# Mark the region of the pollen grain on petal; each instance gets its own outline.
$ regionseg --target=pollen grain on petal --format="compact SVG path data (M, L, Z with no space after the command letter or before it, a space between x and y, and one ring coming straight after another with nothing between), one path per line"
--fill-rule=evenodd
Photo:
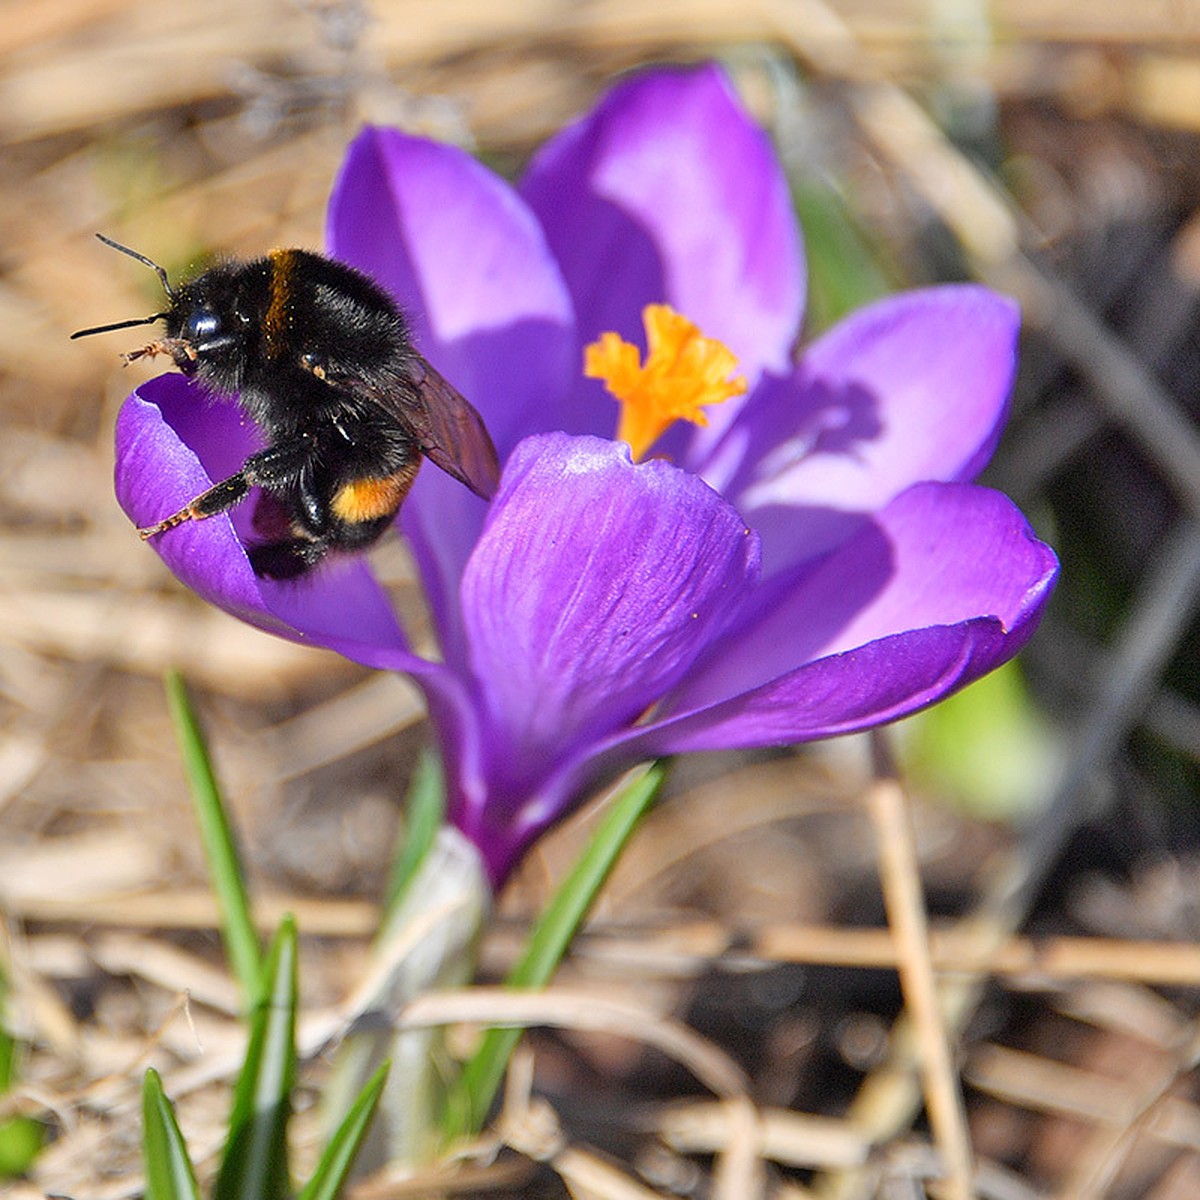
M733 374L738 364L735 356L720 340L704 337L696 325L666 304L651 304L642 311L648 349L644 365L637 347L608 331L585 349L584 373L587 377L601 379L622 407L617 436L630 445L634 458L639 460L674 421L685 420L700 426L708 424L704 409L747 391L745 378Z

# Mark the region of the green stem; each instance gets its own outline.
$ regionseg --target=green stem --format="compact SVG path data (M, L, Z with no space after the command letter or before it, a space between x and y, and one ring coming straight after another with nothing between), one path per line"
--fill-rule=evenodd
M549 982L618 858L653 801L666 775L666 764L660 761L650 767L616 796L585 849L532 930L523 955L505 982L509 988L541 988ZM521 1029L492 1029L483 1036L479 1047L464 1068L455 1101L447 1115L448 1140L479 1131L503 1078L509 1058L522 1033Z

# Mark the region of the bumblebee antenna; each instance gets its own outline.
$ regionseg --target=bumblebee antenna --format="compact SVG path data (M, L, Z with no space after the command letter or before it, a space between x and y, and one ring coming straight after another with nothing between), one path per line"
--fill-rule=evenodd
M168 299L175 300L175 294L170 282L166 271L162 266L145 256L101 233L96 233L97 239L108 246L132 258L155 271L158 276Z
M71 341L79 338L141 325L151 324L169 315L163 311L144 318L131 319L115 323L85 329L74 332L69 336Z
M132 258L155 271L168 298L173 301L177 298L165 269L147 257L103 234L97 233L96 238L106 245ZM76 331L69 336L71 340L93 335L141 325L151 324L167 316L166 312L160 312L144 318L132 319Z

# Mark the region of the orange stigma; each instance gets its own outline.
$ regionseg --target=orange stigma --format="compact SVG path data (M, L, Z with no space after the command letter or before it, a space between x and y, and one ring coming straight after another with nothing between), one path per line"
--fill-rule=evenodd
M747 392L746 379L732 374L738 364L735 356L721 341L703 336L696 325L664 303L645 306L643 316L648 349L644 366L637 346L623 341L617 333L607 331L585 349L584 376L601 380L622 407L616 438L629 444L635 461L640 460L671 424L680 419L702 426L709 424L703 408Z

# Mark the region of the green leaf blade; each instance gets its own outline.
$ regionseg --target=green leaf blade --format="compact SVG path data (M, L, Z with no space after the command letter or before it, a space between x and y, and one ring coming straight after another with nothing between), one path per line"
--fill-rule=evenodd
M193 1167L171 1103L165 1095L158 1073L150 1068L145 1075L142 1094L143 1120L143 1152L146 1180L146 1200L199 1200L199 1192Z
M168 702L181 752L221 917L222 936L231 968L240 986L244 1011L251 1011L259 999L263 983L263 966L260 946L254 927L244 873L234 835L202 728L188 696L184 680L178 672L170 671L165 679Z
M390 1063L384 1061L368 1081L330 1139L312 1176L297 1200L336 1200L348 1179L358 1152L368 1132L387 1079Z
M290 1194L287 1137L287 1126L291 1108L291 1093L296 1074L295 1023L298 988L298 939L294 919L286 916L273 943L268 959L266 992L252 1016L249 1048L235 1091L228 1138L213 1200L285 1200Z
M0 1121L0 1180L21 1176L28 1171L40 1152L46 1139L47 1130L41 1123L31 1117L15 1116ZM0 1097L17 1084L22 1053L18 1040L9 1032L8 1017L8 989L3 967L0 963Z
M421 755L410 785L406 804L402 841L394 858L382 909L380 928L386 928L389 919L403 899L433 844L444 821L446 806L444 773L436 751L427 748Z
M0 1123L0 1180L22 1176L30 1170L45 1144L47 1130L41 1123L30 1117L14 1117Z

